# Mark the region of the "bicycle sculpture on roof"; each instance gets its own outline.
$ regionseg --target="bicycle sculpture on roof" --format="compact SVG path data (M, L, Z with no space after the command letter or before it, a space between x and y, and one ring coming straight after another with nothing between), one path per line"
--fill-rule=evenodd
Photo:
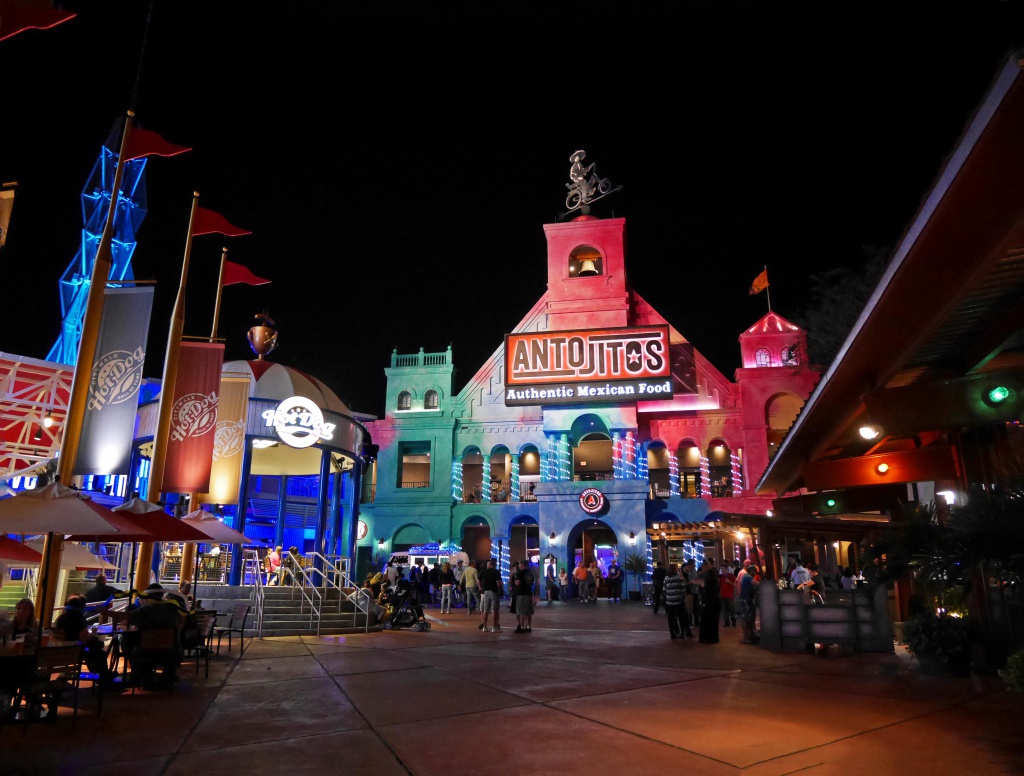
M579 149L570 156L571 165L569 176L571 181L565 185L569 191L566 199L567 215L577 210L584 214L589 214L592 203L610 194L620 190L622 186L612 187L611 179L598 177L593 171L595 162L584 166L582 162L586 155L585 151Z

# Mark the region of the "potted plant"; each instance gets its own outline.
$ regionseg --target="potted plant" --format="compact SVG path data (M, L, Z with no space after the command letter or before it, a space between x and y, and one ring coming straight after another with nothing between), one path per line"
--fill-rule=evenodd
M634 589L629 591L629 596L630 600L640 600L640 595L639 582L641 577L647 574L647 560L645 556L638 552L631 552L626 555L624 566L624 570L634 578Z
M998 671L999 676L1003 679L1011 690L1017 693L1024 694L1024 650L1020 650L1011 655L1006 662L1003 668Z
M905 624L905 634L908 650L920 662L923 672L930 674L943 674L962 677L970 675L971 661L971 624L969 618L923 612L908 619Z

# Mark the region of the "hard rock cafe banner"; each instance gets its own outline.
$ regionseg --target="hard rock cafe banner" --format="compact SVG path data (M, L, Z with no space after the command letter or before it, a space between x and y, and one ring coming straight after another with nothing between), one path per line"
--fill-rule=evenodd
M88 396L74 474L127 474L130 467L132 442L138 402L137 397L142 380L145 355L153 298L153 287L109 288L105 291L103 314L94 364L91 372Z
M217 421L215 431L209 492L197 494L198 504L230 504L237 502L245 442L250 378L245 374L225 373L221 379Z
M223 349L221 344L194 342L181 342L180 353L169 427L166 431L168 440L164 468L164 481L151 483L150 492L202 493L209 491L219 405Z

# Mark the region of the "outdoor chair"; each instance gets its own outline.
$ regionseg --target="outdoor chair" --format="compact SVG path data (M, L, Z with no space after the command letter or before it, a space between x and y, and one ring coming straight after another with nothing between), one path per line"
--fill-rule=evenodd
M205 660L205 677L209 678L209 669L210 659L213 649L212 641L215 624L218 615L216 611L196 611L194 615L195 619L195 627L186 627L182 632L182 645L184 652L184 660L195 660L196 675L198 674L200 661Z
M244 633L249 612L251 608L249 604L241 603L235 605L229 619L227 626L218 626L214 628L214 634L217 638L216 654L219 655L221 641L226 634L228 640L228 651L231 652L232 634L238 633L241 645L240 654L244 647Z
M176 628L144 628L139 631L139 644L129 656L133 671L132 694L139 683L140 675L147 674L149 670L160 669L161 675L175 672L180 660L180 630ZM165 682L166 689L173 689L173 683Z
M69 692L72 697L73 713L72 728L77 723L78 696L82 666L82 649L80 644L64 646L44 647L37 649L33 678L24 689L23 698L25 705L23 721L26 726L31 719L41 717L44 705L49 708L48 721L55 721L59 701Z

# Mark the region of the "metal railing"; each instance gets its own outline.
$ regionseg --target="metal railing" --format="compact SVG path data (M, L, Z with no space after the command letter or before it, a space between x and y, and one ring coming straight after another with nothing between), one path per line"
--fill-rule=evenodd
M256 625L257 637L262 639L263 632L265 593L262 574L263 570L263 565L256 550L245 550L244 559L244 573L252 579L252 588L251 599L253 603L254 617Z
M302 598L300 605L300 615L304 612L307 602L310 607L310 629L316 620L316 635L320 635L321 614L323 606L323 597L318 586L314 584L309 572L318 570L305 568L295 556L288 554L282 561L282 567L288 571L293 581L291 599L295 601L295 591L299 592Z
M338 555L332 556L323 556L316 553L313 554L322 559L326 572L332 576L339 590L339 611L340 609L340 600L342 596L352 604L356 612L362 612L364 616L364 631L369 632L370 609L372 602L370 593L354 582L350 574L351 568L351 559L347 557ZM354 616L353 625L357 624L357 618ZM351 594L345 591L352 590Z

